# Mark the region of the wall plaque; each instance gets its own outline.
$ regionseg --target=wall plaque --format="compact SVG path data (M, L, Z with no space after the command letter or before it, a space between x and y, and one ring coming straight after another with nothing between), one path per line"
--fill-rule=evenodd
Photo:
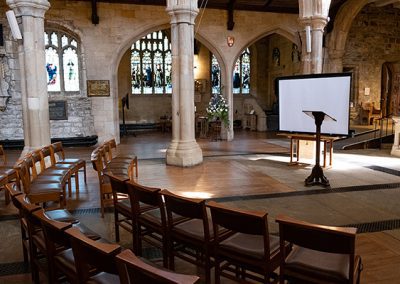
M103 97L110 96L110 87L109 80L87 80L87 96L90 97Z
M67 102L65 101L49 101L49 119L52 120L66 120L68 119L67 114Z

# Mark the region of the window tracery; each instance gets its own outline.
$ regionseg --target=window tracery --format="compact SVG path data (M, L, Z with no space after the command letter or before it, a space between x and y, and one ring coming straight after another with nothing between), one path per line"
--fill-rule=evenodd
M131 45L131 72L132 94L171 94L172 92L171 72L172 62L171 45L166 31L158 31L149 34Z
M72 35L60 30L53 30L47 29L44 34L45 46L46 67L47 75L47 88L48 92L78 92L80 89L79 62L79 48L78 41Z

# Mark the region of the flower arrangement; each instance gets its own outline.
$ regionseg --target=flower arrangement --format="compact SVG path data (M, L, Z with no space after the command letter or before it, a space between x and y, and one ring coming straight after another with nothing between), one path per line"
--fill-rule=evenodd
M225 127L229 127L229 115L228 106L226 101L224 97L220 94L213 94L211 98L208 106L206 110L208 119L210 121L219 120L223 123Z

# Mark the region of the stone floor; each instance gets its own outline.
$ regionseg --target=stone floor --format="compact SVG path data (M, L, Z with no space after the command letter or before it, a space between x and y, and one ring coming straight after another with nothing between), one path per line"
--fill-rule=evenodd
M326 188L320 186L304 187L304 180L311 172L313 161L301 158L299 164L289 166L288 141L270 134L253 132L244 132L236 134L234 142L198 140L204 156L204 163L188 169L165 165L165 152L170 140L169 133L149 133L121 139L120 152L135 152L139 159L139 175L138 182L150 186L161 187L185 196L213 199L234 207L265 211L269 212L270 232L277 232L278 228L274 220L278 214L284 214L315 223L340 226L356 226L359 233L357 237L357 252L363 257L364 269L361 283L399 283L400 275L400 177L400 159L390 156L389 150L365 150L335 151L332 166L323 170L330 183L330 187ZM15 210L10 206L4 206L4 195L0 193L0 283L8 283L13 279L20 283L29 283L29 277L24 277L23 271L16 270L22 260L18 222L15 217ZM104 219L99 216L98 186L96 174L89 163L88 168L88 184L80 183L80 192L74 194L68 202L68 208L87 225L110 240L114 240L112 215L108 213ZM67 157L78 157L88 159L93 148L67 148ZM186 273L202 273L191 266L179 262L177 270ZM131 247L131 236L124 232L121 242L122 246ZM8 151L10 163L19 155L19 151ZM160 258L157 253L149 257L156 261Z

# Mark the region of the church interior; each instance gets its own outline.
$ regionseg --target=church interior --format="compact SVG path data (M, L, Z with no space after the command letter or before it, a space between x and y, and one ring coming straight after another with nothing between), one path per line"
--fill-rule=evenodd
M213 0L205 1L183 0L152 1L136 0L5 0L0 6L0 283L145 283L379 283L397 283L400 278L400 213L398 205L400 194L400 0ZM281 78L316 78L349 75L345 135L320 135L316 133L285 133L282 129L282 110L289 109L291 102L280 102ZM336 90L322 91L321 97Z

